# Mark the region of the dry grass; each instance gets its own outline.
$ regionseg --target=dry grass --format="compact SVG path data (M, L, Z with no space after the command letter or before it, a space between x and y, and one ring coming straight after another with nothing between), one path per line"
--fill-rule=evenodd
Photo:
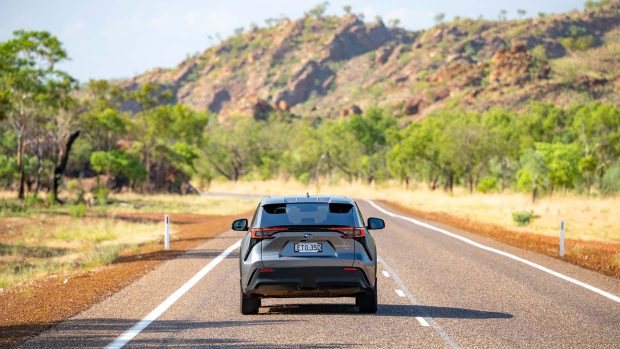
M521 193L469 194L466 190L457 188L452 195L441 191L431 191L420 185L406 191L402 185L394 183L370 186L358 183L328 183L317 185L307 185L294 181L274 181L213 182L208 190L215 192L252 193L271 195L303 195L307 192L316 195L344 195L359 198L370 198L390 201L422 211L444 213L459 217L502 226L515 231L528 232L550 236L559 236L560 220L565 220L567 238L589 240L620 242L620 233L620 197L589 197L566 193L556 194L552 197L545 197L532 204L530 197ZM513 212L531 210L539 217L527 226L518 226L512 219Z
M255 207L257 199L240 199L198 196L160 195L117 194L112 196L112 204L104 206L67 205L48 208L37 207L14 213L8 212L3 213L5 218L0 218L0 289L8 289L27 281L50 275L84 269L90 269L109 264L118 258L119 253L128 253L140 245L161 239L163 230L163 213L170 213L172 217L172 236L175 236L175 217L187 214L197 214L213 216L222 216L246 212ZM0 198L13 199L14 193L0 192Z
M137 212L152 212L185 213L211 215L228 215L246 211L255 208L257 204L258 199L231 198L225 197L215 197L199 195L191 196L172 195L168 194L144 195L132 193L113 194L111 197L114 203L110 211Z
M161 235L159 225L153 222L135 222L121 221L110 218L95 218L41 217L37 218L20 218L11 222L16 226L23 226L19 231L11 231L11 225L0 221L0 235L2 239L0 246L0 288L8 288L32 279L61 272L80 269L88 269L107 264L113 261L121 250L134 248L138 244L156 239Z

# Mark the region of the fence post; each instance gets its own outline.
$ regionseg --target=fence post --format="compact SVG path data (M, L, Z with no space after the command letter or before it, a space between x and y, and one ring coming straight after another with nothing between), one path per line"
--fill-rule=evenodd
M560 242L560 250L559 254L561 258L562 257L564 256L564 247L565 233L565 229L564 222L562 219L561 223Z
M170 249L170 217L167 213L165 216L165 223L164 242L164 247L165 251L169 251Z

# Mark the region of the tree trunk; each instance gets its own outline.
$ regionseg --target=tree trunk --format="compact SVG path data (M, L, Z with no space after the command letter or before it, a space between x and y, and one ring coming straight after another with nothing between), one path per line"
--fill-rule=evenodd
M146 179L144 183L144 192L150 192L151 184L151 159L150 152L149 150L145 150L144 155L144 161L146 172Z
M538 189L537 184L537 180L535 177L533 180L532 201L534 204L537 197Z
M35 181L34 197L37 197L38 194L40 189L41 179L41 175L43 171L42 161L43 157L43 148L40 141L38 142L37 143L37 165Z
M507 162L505 158L502 158L501 165L501 191L503 192L506 188L506 178L507 166Z
M75 131L70 134L64 147L61 151L59 155L57 163L54 169L54 174L52 184L52 196L54 201L59 203L63 203L58 197L58 191L60 184L61 179L67 165L71 148L73 144L80 134L80 131Z
M444 185L444 190L451 193L453 190L454 173L451 171L447 171Z
M25 178L24 155L24 146L23 131L18 131L18 150L17 148L18 156L18 167L20 179L19 180L18 199L23 200L25 196Z

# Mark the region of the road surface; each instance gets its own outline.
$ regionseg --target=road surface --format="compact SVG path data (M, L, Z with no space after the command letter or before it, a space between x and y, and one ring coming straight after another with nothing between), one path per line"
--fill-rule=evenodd
M620 348L620 281L548 257L514 248L473 234L443 227L455 236L440 233L441 225L425 226L387 214L365 201L358 201L365 217L375 216L385 219L387 228L374 233L381 258L378 269L379 309L377 314L359 314L352 298L315 299L264 299L259 315L244 316L239 313L237 242L241 236L240 232L227 231L179 258L167 262L112 296L75 317L22 344L22 348L99 347L210 347L271 348L284 347L336 348L349 347L435 347L439 348L500 347L573 347Z

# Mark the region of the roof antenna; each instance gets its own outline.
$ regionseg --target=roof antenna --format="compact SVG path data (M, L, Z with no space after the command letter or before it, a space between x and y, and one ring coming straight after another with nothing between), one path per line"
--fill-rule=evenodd
M310 196L308 192L306 193L307 197L311 197Z

